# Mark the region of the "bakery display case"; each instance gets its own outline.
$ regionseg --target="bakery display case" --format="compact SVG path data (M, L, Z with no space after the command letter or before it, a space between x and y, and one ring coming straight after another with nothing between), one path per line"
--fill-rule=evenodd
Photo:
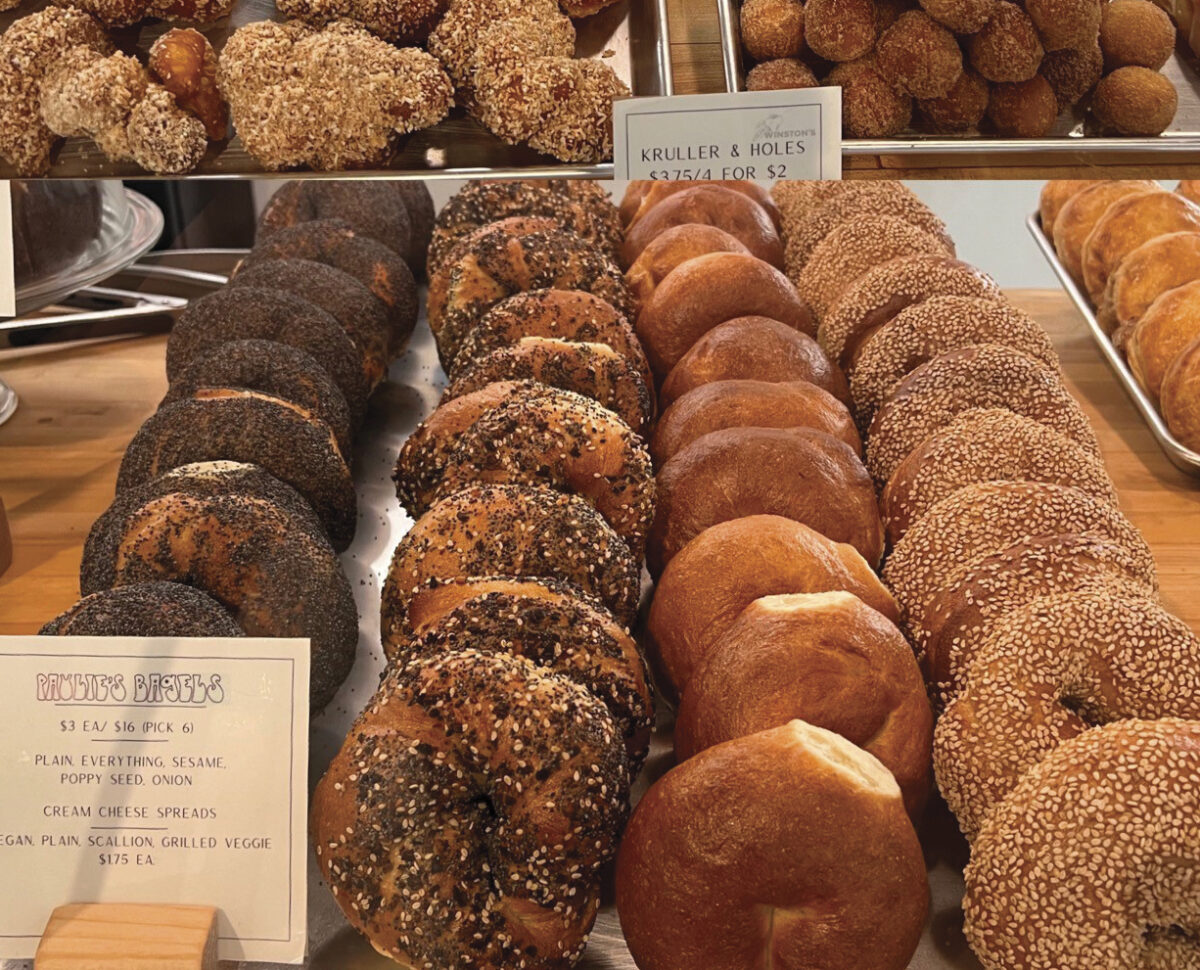
M260 200L253 247L145 254L102 286L171 297L165 326L0 349L0 371L22 401L0 432L0 494L12 525L14 563L0 578L0 634L305 638L310 655L306 967L346 970L425 965L660 970L754 965L931 970L1018 970L1030 945L1047 968L1127 966L1171 952L1189 966L1195 740L1200 719L1195 480L1168 460L1068 294L1028 287L962 227L981 212L975 185L947 188L936 205L903 183L611 183L564 180L458 182L292 180ZM1148 225L1188 235L1189 186L1138 184L1125 198L1156 198L1111 244L1079 257L1115 278ZM1053 226L1086 185L1047 188L1037 225ZM988 203L989 222L1023 232L1020 213ZM20 866L22 848L0 841L0 864ZM1154 907L1136 888L1148 872L1158 878Z

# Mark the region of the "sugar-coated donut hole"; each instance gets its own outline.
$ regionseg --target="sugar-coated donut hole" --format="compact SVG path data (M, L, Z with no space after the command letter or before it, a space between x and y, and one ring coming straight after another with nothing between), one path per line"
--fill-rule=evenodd
M753 59L761 61L798 56L804 50L804 9L800 0L746 0L741 9L740 16L741 39L747 52Z

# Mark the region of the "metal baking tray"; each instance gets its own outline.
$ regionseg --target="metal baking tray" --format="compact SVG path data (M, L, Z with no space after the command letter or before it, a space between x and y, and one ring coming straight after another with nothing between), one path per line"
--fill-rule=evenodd
M842 153L847 156L920 155L928 162L941 155L962 165L964 155L972 155L971 164L983 164L989 155L998 155L997 164L1046 163L1045 154L1052 153L1055 165L1135 164L1139 161L1162 164L1169 162L1200 168L1200 62L1182 40L1163 71L1179 91L1179 110L1170 128L1159 137L1107 137L1090 134L1082 111L1063 113L1050 136L1028 139L997 138L979 134L947 135L908 132L891 139L845 139ZM745 73L739 23L740 0L717 0L726 88L730 93L744 90Z
M1156 440L1173 464L1188 474L1200 477L1200 454L1188 448L1178 441L1168 428L1156 405L1134 376L1123 355L1114 345L1099 323L1089 297L1076 283L1058 257L1052 241L1042 230L1039 214L1035 212L1027 218L1026 224L1036 243L1085 321L1091 334L1101 353L1149 427Z
M567 165L524 146L508 146L456 107L447 119L432 128L406 135L383 168L352 171L354 178L466 178L497 177L544 178L555 177L612 179L613 164ZM622 0L591 17L577 21L577 54L582 57L604 56L636 96L664 96L673 94L673 87L666 0ZM134 164L109 162L89 139L71 138L60 148L49 177L74 178L151 178ZM281 173L264 169L245 152L238 136L228 142L211 146L208 155L188 178L281 177ZM239 0L230 18L202 28L218 52L235 29L255 21L282 19L271 0ZM143 27L113 32L120 47L145 56L152 42L170 26L154 22ZM34 0L0 16L0 32L14 20L48 4L46 0ZM289 177L331 177L340 173L299 171L282 173ZM0 178L19 177L10 167L0 162Z

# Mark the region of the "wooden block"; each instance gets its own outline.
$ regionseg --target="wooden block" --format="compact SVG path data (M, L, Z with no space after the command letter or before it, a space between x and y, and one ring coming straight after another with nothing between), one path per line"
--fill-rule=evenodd
M212 907L165 904L72 904L58 907L51 915L35 957L35 970L217 970L216 910Z
M4 573L12 563L13 557L13 546L11 532L2 498L0 500L0 576Z

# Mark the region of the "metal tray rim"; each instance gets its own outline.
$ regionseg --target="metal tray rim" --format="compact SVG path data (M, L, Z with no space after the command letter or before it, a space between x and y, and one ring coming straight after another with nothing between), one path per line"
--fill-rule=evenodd
M1038 213L1034 212L1026 218L1026 225L1035 242L1086 323L1091 336L1110 367L1142 416L1159 445L1174 465L1188 474L1200 477L1200 454L1184 446L1170 431L1154 403L1135 378L1127 363L1100 325L1087 295L1079 287L1059 259L1050 240L1042 230Z

